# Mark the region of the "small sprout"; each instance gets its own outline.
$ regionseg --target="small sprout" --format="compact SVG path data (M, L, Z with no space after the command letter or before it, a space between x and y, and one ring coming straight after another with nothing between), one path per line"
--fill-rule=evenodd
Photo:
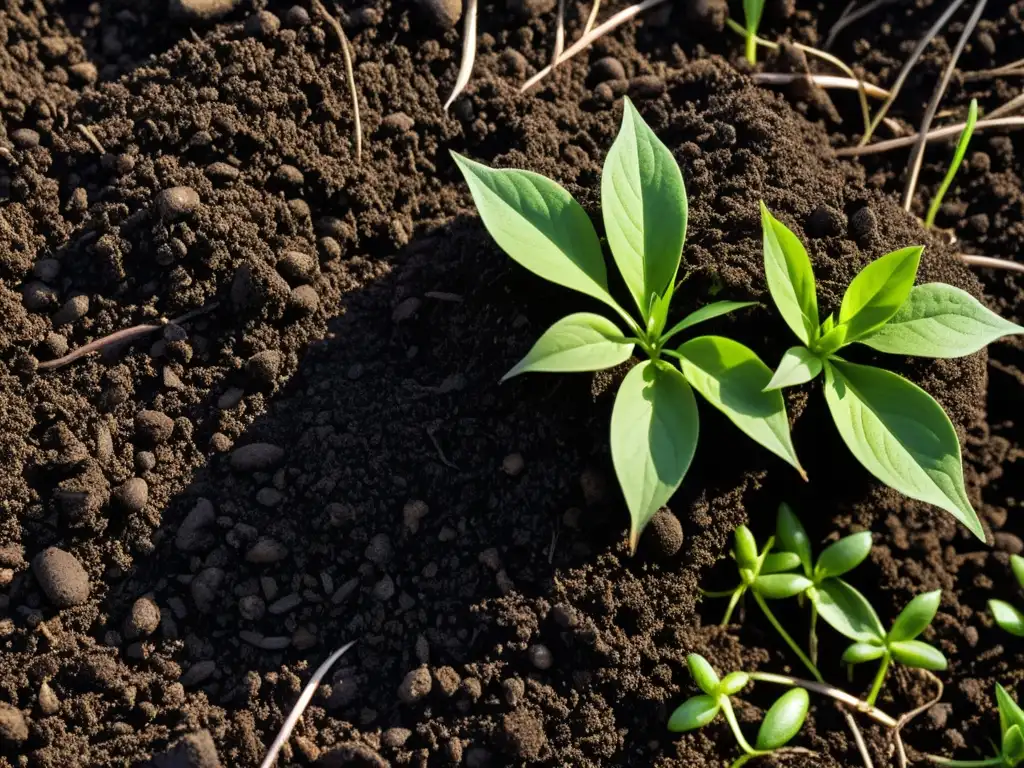
M714 696L720 692L721 681L711 665L704 657L697 654L690 654L687 658L687 663L693 678L696 683L706 694Z
M946 193L962 163L978 117L977 99L971 99L967 120L957 142L952 162L929 207L925 221L925 228L933 228L936 216Z
M765 4L765 0L743 0L746 42L745 46L745 55L750 65L757 65L757 35L762 17Z
M1024 613L1008 602L996 599L991 599L988 604L996 624L1002 629L1018 637L1024 637ZM1017 555L1011 555L1011 567L1015 578L1020 588L1024 591L1024 557Z

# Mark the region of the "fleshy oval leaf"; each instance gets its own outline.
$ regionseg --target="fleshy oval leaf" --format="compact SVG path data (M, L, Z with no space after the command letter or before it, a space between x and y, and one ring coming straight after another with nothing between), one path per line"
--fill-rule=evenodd
M635 344L628 340L613 322L603 316L591 313L577 313L562 318L546 330L523 359L503 377L503 381L525 372L576 372L601 370L613 367L627 361L632 355Z
M780 544L781 549L795 553L799 558L802 564L806 575L810 575L812 570L812 551L809 537L804 527L798 517L789 505L784 502L778 508L776 528L776 537Z
M1003 734L1011 727L1015 725L1024 730L1024 711L1001 684L996 683L996 696L997 706L1000 717L1000 729Z
M893 317L907 299L913 287L924 246L913 246L889 253L869 263L851 282L844 295L838 318L838 325L847 327L846 343L857 340L877 330Z
M756 541L750 529L745 525L741 525L734 530L734 552L738 566L742 568L754 570L758 559L758 553Z
M884 646L872 643L856 642L847 647L842 656L842 662L846 664L857 664L864 663L876 660L880 658L885 654L885 650Z
M946 669L948 664L944 655L940 650L929 644L918 640L898 641L889 644L888 648L894 659L905 666L933 671L941 671Z
M767 712L757 734L755 747L760 750L774 750L788 743L799 731L806 719L809 707L809 695L804 688L794 688L781 695Z
M808 593L823 620L844 636L858 642L879 644L885 639L885 632L876 612L864 596L857 590L842 579L832 578L824 580Z
M814 585L812 581L803 575L782 573L758 576L753 583L754 590L765 598L772 599L785 599L798 595Z
M682 733L701 728L711 722L718 713L720 706L717 697L709 695L699 695L690 698L677 708L670 717L668 724L668 729L673 732Z
M870 553L872 546L872 537L870 531L864 531L843 538L831 544L823 550L818 559L815 569L815 577L816 581L826 578L840 576L848 572L864 561Z
M719 686L720 693L729 696L737 695L748 683L750 679L748 673L740 671L735 671L723 678Z
M941 599L941 590L935 590L930 592L915 596L904 608L896 618L887 636L888 641L892 643L912 640L922 633L933 620L937 612Z
M1003 734L1001 750L1002 756L1004 761L1009 768L1012 768L1024 760L1024 730L1021 726L1013 725Z
M1019 586L1024 590L1024 557L1017 555L1011 555L1010 557L1011 569Z
M711 696L717 696L719 692L720 678L711 665L704 657L698 654L692 653L687 656L687 664L693 678L697 685L707 694Z
M988 606L997 625L1006 632L1018 637L1024 637L1024 614L1011 604L1001 600L993 599L988 601Z
M762 575L777 574L793 570L801 566L801 561L798 555L793 552L782 551L769 554L763 560L760 572Z

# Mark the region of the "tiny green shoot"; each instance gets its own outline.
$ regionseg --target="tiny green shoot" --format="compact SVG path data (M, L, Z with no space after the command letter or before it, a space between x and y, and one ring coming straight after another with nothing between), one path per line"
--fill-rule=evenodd
M774 304L801 344L786 351L767 388L771 390L804 384L824 373L826 400L834 423L852 454L878 480L909 497L946 510L984 541L984 531L965 489L959 437L945 412L932 396L903 377L882 368L847 361L837 353L852 343L859 343L890 354L944 358L970 355L1001 336L1024 333L1024 329L994 314L966 292L941 282L914 286L923 247L917 246L894 251L868 264L849 284L837 315L820 318L813 272L808 254L796 236L761 204L766 278Z
M1003 686L997 683L995 689L999 717L1001 738L998 753L991 757L978 760L957 760L930 754L924 756L931 762L949 768L985 768L989 767L1014 768L1024 762L1024 712Z
M1005 631L1018 637L1024 637L1024 613L1008 602L996 599L991 599L988 604L996 624ZM1024 591L1024 558L1019 555L1011 555L1010 559L1012 572L1019 587Z
M958 140L951 164L929 207L925 221L926 228L932 228L938 211L946 193L962 163L976 124L978 115L977 99L971 99L967 120Z
M743 0L746 42L745 43L745 55L750 65L757 65L757 35L762 17L765 4L765 0Z
M621 129L605 160L601 184L602 213L609 246L639 320L611 295L601 242L588 215L570 193L550 179L528 171L492 169L454 153L487 231L511 258L540 277L598 300L618 316L626 331L604 316L587 311L570 315L554 323L502 380L527 372L582 372L612 368L629 361L638 347L648 359L634 366L622 380L612 409L610 435L612 462L631 517L629 548L635 551L641 531L681 485L697 447L699 422L694 389L751 438L804 473L793 448L783 394L765 389L772 372L748 347L722 336L703 335L671 348L668 343L693 325L754 305L750 302L714 301L668 325L686 234L688 204L682 173L670 150L659 140L630 101L625 98Z

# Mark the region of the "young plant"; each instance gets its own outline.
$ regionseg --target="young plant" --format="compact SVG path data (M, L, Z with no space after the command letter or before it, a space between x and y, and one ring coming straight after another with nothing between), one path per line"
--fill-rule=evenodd
M784 401L780 392L765 390L772 373L750 348L722 336L700 336L672 349L668 346L678 334L702 322L748 306L753 302L719 301L707 304L667 328L686 232L688 206L682 175L670 151L645 123L630 101L626 98L621 129L605 161L601 186L602 214L612 255L640 318L636 319L611 296L599 235L584 210L565 189L543 176L525 171L492 169L454 153L485 227L505 254L538 276L598 300L615 312L625 325L625 332L604 316L590 312L572 314L554 323L503 380L525 372L576 372L609 369L629 360L638 346L649 359L630 369L618 390L611 417L610 440L613 464L631 516L630 549L634 552L641 530L680 486L693 458L698 438L698 415L693 389L721 411L744 433L803 473L792 444Z
M743 0L746 42L745 47L745 55L750 65L755 65L757 61L757 35L764 10L765 0Z
M1024 711L998 682L995 687L997 704L999 713L1001 741L998 754L990 758L978 760L956 760L934 755L924 755L927 759L934 763L951 768L985 768L989 766L1009 768L1014 768L1024 762Z
M971 99L967 120L965 126L958 139L952 162L946 174L929 207L925 221L925 227L931 229L934 225L934 221L945 194L961 165L974 130L978 114L977 99Z
M730 699L744 688L752 678L745 672L733 672L720 679L709 662L697 653L687 656L687 663L694 680L703 693L690 698L674 711L668 722L668 730L680 733L698 729L712 722L721 711L744 755L732 764L737 768L751 758L768 755L786 745L798 732L806 720L809 707L809 697L806 690L798 687L792 688L778 698L768 710L760 726L753 747L747 740L741 730Z
M992 598L989 602L989 608L997 625L1004 630L1018 637L1024 637L1024 614L1010 603ZM1024 590L1024 557L1012 554L1010 558L1012 571L1017 582L1021 589Z
M766 389L774 390L806 383L824 373L826 403L843 440L858 461L878 480L909 497L944 509L984 540L984 532L965 490L960 446L956 431L942 407L924 390L899 375L878 367L849 362L837 353L855 342L885 353L948 359L971 354L1000 337L1024 332L1024 328L998 317L963 290L939 282L913 286L923 248L917 246L894 251L868 264L847 287L838 315L820 321L814 276L807 252L794 233L773 217L761 203L765 268L769 291L783 319L801 343L788 349Z

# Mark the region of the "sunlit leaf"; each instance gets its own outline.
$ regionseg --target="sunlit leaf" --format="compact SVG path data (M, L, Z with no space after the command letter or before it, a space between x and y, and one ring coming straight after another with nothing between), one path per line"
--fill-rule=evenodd
M916 640L907 640L909 641L893 642L889 644L888 648L894 659L905 666L924 669L932 671L941 671L947 669L947 660L940 650L926 643Z
M886 635L880 620L873 608L864 596L857 590L841 579L832 578L824 581L808 592L823 620L844 636L854 641L868 643L880 643Z
M921 634L933 620L937 612L941 599L941 590L936 590L915 596L904 608L897 617L886 638L892 643L911 640Z
M769 709L764 718L758 732L755 747L760 750L774 750L788 743L799 731L807 717L809 706L809 695L804 688L794 688L781 695Z
M762 575L775 574L796 569L802 565L799 556L793 552L777 552L767 555L762 564L760 572Z
M861 642L856 642L847 647L842 656L842 662L848 664L857 664L869 662L879 659L885 654L886 650L884 646L876 644Z
M753 584L753 588L756 592L769 599L785 599L801 593L813 586L813 582L805 576L798 574L781 573L781 574L762 575L757 577Z
M568 372L595 371L613 367L627 361L632 355L635 345L627 339L613 322L600 315L589 313L577 313L565 317L553 324L539 339L524 358L503 377L502 381L525 372Z
M804 346L794 346L787 350L769 382L766 386L766 390L780 389L799 385L811 381L821 373L823 366L822 360Z
M804 345L809 345L818 331L819 322L815 281L809 257L803 245L795 234L773 216L762 201L761 206L764 257L766 277L770 293L780 313L787 324Z
M870 553L872 545L871 532L866 531L845 537L825 548L818 559L815 570L815 579L819 580L824 578L841 576L859 565Z
M988 602L989 608L997 625L1002 629L1007 632L1018 637L1024 637L1024 614L1011 604L998 599L993 599Z
M699 687L708 695L717 695L719 692L720 679L709 662L702 656L696 653L692 653L687 656L687 664L694 680Z
M844 295L837 324L847 326L847 342L855 341L875 331L892 318L907 299L914 282L923 250L923 246L914 246L889 253L870 263L853 279Z
M711 722L718 713L720 706L717 697L708 695L699 695L690 698L677 708L670 717L668 727L669 731L682 733L701 728Z

